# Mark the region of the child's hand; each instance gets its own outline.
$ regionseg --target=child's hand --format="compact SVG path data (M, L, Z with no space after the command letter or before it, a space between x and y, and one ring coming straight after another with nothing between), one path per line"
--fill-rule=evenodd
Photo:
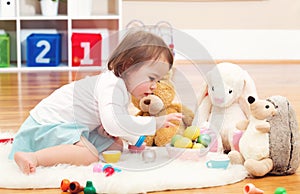
M156 128L158 129L164 127L169 127L176 126L172 123L171 122L172 120L181 121L183 117L182 113L172 113L164 116L156 117Z

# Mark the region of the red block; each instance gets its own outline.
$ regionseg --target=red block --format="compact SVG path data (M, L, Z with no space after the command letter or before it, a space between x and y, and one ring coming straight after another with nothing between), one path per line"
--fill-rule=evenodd
M101 34L85 33L73 33L72 36L72 66L101 66L101 54L102 56L101 49L102 45L101 41L102 39Z

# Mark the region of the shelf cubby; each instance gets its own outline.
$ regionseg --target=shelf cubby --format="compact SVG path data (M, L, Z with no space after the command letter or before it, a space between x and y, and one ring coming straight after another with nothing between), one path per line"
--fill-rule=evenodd
M17 0L15 7L16 12L15 16L0 16L0 33L3 32L9 34L10 40L10 67L0 67L0 72L15 71L56 71L79 70L89 70L99 69L99 67L86 67L80 68L72 66L72 34L79 31L83 32L94 32L101 33L102 38L106 38L110 35L120 30L122 25L121 20L121 14L122 0L69 0L59 1L58 16L42 16L40 5L38 0ZM61 63L55 67L28 67L26 64L26 38L33 33L57 33L61 34ZM77 4L91 1L91 13L87 14L74 14L74 10L70 10L78 5ZM106 60L114 44L103 41L102 46L102 59Z

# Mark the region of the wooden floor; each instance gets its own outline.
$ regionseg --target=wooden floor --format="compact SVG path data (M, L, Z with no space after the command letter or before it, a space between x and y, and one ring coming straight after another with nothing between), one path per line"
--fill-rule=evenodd
M30 110L42 99L48 95L57 88L73 80L79 79L87 75L97 74L97 72L37 72L31 73L26 72L22 73L0 73L0 132L16 132L21 123L26 119ZM287 97L296 111L297 115L298 123L300 123L300 64L296 65L283 64L277 65L246 64L248 65L241 65L252 77L255 81L260 98L265 98L274 95L281 95ZM295 175L287 176L272 176L256 179L247 179L235 184L218 187L199 189L184 190L157 192L155 193L215 193L241 194L243 186L247 183L252 183L267 193L273 193L277 187L285 187L288 194L296 193L300 193L300 167ZM192 65L176 65L176 71L186 76L188 80L195 89L197 94L201 81L199 69ZM60 189L26 190L20 190L0 189L1 193L43 193L47 194L54 193L60 193ZM1 178L8 175L0 174ZM194 99L190 101L194 103Z

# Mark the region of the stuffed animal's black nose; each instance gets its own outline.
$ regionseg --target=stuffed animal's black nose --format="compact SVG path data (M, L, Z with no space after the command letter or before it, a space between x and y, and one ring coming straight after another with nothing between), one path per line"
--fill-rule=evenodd
M144 103L145 105L149 105L151 102L151 100L149 99L145 100Z
M248 97L248 101L251 105L254 101L255 103L255 98L251 96Z

